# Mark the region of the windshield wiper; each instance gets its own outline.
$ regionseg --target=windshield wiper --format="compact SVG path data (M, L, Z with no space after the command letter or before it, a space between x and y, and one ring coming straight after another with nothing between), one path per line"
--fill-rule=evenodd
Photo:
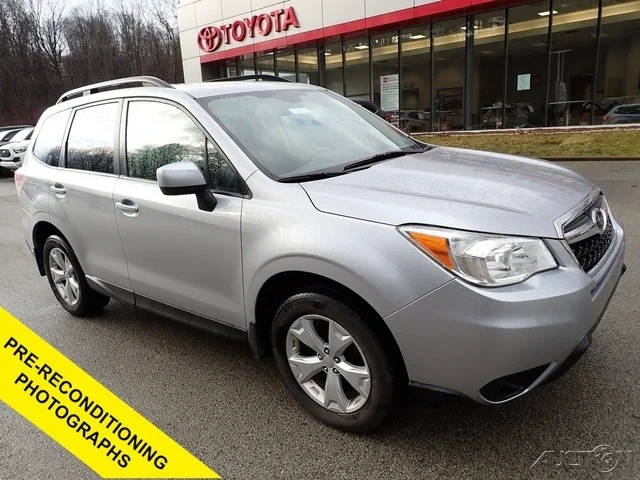
M284 183L295 183L315 180L327 178L344 174L347 172L340 170L331 170L325 171L311 172L307 174L297 175L285 177L280 178L278 181Z
M434 147L430 145L421 146L423 145L416 144L416 145L405 148L401 150L391 151L378 154L340 166L328 169L313 171L305 174L282 177L277 181L285 183L295 183L316 180L333 177L347 173L351 171L366 167L385 160L404 156L410 154L421 153L429 150Z
M347 171L370 165L389 159L405 156L409 153L415 153L399 150L395 151L391 151L374 155L348 164L343 167L343 171Z

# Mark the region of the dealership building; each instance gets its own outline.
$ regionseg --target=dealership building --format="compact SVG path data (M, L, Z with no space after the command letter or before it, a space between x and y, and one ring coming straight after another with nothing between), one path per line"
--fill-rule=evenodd
M600 124L613 106L640 103L640 0L544 0L536 2L481 0L225 0L182 0L177 10L185 81L196 82L250 74L275 75L289 80L323 86L353 99L369 100L388 113L392 113L407 130L442 130Z

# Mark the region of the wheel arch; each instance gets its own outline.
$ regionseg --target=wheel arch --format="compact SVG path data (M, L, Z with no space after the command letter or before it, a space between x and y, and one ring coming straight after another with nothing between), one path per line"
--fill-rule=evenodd
M57 235L64 239L68 243L67 239L60 229L48 221L43 220L38 222L33 226L32 236L34 249L34 253L38 269L41 276L45 276L46 274L42 252L44 248L44 244L47 238L51 235Z
M248 334L250 343L255 355L259 358L271 354L270 334L275 314L279 306L290 296L303 291L313 291L319 293L325 293L343 302L352 308L363 317L376 336L381 339L383 347L400 369L403 381L408 378L404 360L398 345L393 335L381 316L371 304L355 291L339 282L325 276L305 271L294 270L280 272L273 275L264 282L259 290L256 298L254 316L255 322L249 322Z

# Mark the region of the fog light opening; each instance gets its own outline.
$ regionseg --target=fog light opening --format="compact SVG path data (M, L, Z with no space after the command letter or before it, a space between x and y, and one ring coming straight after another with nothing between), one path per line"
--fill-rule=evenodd
M507 400L516 396L523 392L533 384L544 372L550 364L545 364L540 366L498 378L486 384L480 391L482 396L491 402L501 402Z

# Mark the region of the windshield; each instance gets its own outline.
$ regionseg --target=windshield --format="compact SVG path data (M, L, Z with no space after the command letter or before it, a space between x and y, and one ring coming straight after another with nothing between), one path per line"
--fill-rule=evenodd
M387 122L363 108L329 91L303 88L263 91L252 91L235 94L204 98L199 101L216 120L234 139L262 170L276 180L307 175L340 167L378 155L405 151L413 153L423 148L419 143L390 126Z
M15 141L29 140L33 131L33 128L28 128L30 129L25 129L20 131L13 136L12 140Z
M0 135L4 135L0 138L0 141L7 141L11 139L17 134L19 130L15 130L4 133L0 133Z

